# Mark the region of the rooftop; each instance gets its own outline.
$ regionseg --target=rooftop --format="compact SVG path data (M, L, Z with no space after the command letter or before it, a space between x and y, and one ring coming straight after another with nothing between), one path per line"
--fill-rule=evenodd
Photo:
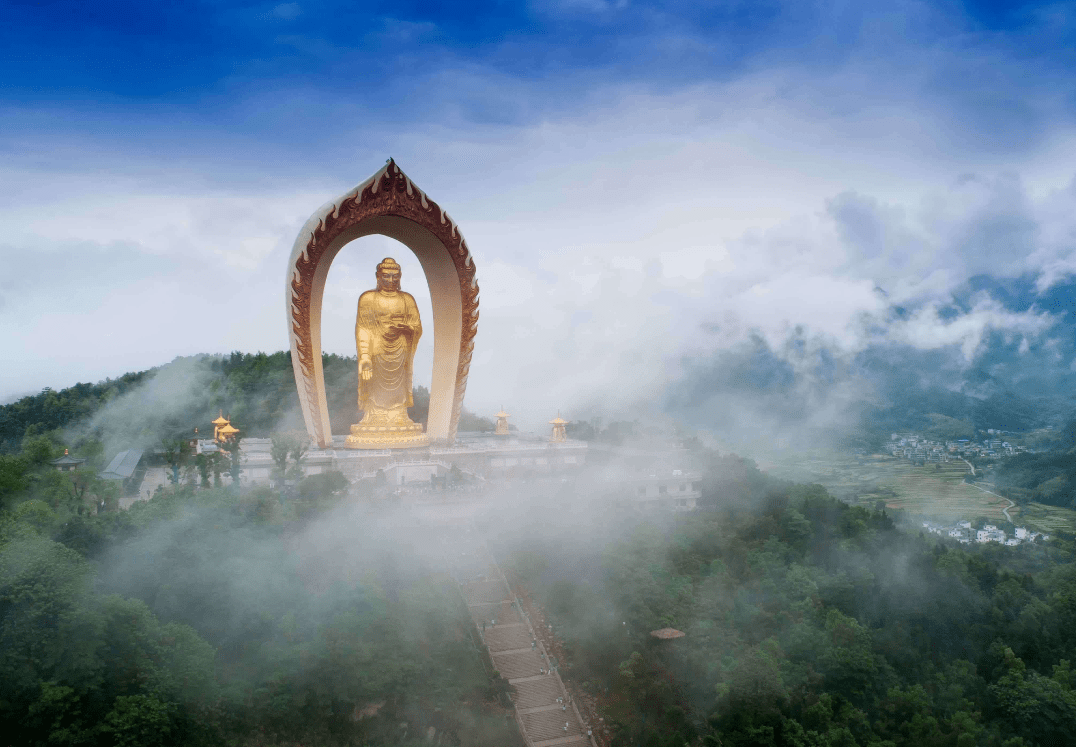
M133 449L125 451L119 452L112 460L106 468L98 475L101 479L112 480L126 480L132 476L143 455L143 451L138 449Z
M667 640L683 637L687 634L683 632L672 628L667 628L651 631L650 635L658 639Z

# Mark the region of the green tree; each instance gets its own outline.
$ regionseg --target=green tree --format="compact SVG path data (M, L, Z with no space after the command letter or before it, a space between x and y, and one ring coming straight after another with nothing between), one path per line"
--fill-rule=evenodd
M170 479L173 485L179 485L179 480L180 470L187 464L189 457L189 444L184 439L170 439L162 443L165 461L171 470Z
M1011 649L1005 647L1003 664L1004 674L989 689L993 704L1000 714L1003 722L1013 735L1028 735L1034 742L1040 744L1064 744L1076 731L1076 694L1073 690L1067 667L1058 667L1053 678L1048 678L1026 667L1023 661L1014 655Z
M171 710L168 704L160 701L156 696L149 694L137 694L128 696L119 696L115 699L112 710L105 716L101 728L109 743L118 747L153 747L171 744L170 735L172 728Z
M196 455L195 460L200 479L200 487L205 488L211 487L209 477L210 468L208 456L206 453L201 453Z
M28 459L22 456L6 455L0 454L0 509L4 508L19 495L26 491L30 484L29 469L30 464Z

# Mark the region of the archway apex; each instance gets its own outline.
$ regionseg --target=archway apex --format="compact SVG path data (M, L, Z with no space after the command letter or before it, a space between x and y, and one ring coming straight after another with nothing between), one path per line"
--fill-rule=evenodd
M337 253L349 242L364 235L381 234L402 242L417 255L429 285L434 317L434 362L427 432L432 444L454 442L466 386L478 322L478 289L473 259L458 226L438 204L428 198L390 157L384 167L362 183L316 210L299 232L288 263L285 296L293 369L305 423L312 440L327 448L332 442L322 366L321 309L327 271Z

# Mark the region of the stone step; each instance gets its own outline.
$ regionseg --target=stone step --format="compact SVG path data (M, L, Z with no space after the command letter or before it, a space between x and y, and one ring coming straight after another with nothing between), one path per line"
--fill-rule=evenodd
M508 680L539 675L541 670L546 665L540 655L533 651L528 650L522 653L502 654L492 653L493 664L503 677Z
M581 729L572 710L565 711L555 710L523 714L521 716L527 738L534 742L538 742L567 737L585 736L585 731ZM567 730L563 727L568 724Z
M516 649L530 649L533 640L526 625L514 625L507 627L500 625L500 619L497 626L487 627L484 633L484 641L492 653Z
M590 739L584 735L572 736L535 742L532 742L533 747L580 747L591 744Z
M513 697L517 709L523 710L551 705L556 703L556 699L565 696L556 677L540 677L540 678L523 682L514 683L515 693Z
M509 592L502 581L493 581L479 582L459 585L461 592L468 605L493 602L500 602L509 598Z
M498 626L502 624L517 624L523 621L516 610L512 606L508 601L499 603L480 603L470 607L470 613L476 625L480 626L484 620L489 626L491 620L496 619ZM529 639L527 644L529 647Z
M521 715L532 713L551 711L565 711L567 710L564 704L556 703L529 709L523 708L517 709Z

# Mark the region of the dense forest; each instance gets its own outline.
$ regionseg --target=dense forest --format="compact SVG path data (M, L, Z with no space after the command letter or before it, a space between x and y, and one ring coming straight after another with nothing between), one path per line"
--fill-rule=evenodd
M100 503L102 485L88 472L58 473L47 464L57 450L46 436L36 436L16 455L5 455L0 491L0 730L5 744L90 746L367 744L428 745L435 734L442 744L517 745L518 731L499 706L502 690L473 638L473 627L456 588L411 522L396 520L392 506L344 500L347 483L313 475L289 493L258 489L171 487L125 511Z
M80 384L58 391L48 389L0 407L0 453L17 453L25 437L62 429L107 443L113 450L135 446L151 447L168 440L189 438L196 426L205 429L221 410L248 436L267 437L271 431L298 428L301 418L289 352L247 354L234 352L227 356L203 355L176 359L167 365L94 384ZM333 434L347 434L350 424L357 422L357 359L325 353L323 363ZM415 387L415 406L409 410L413 421L426 423L430 394L425 387ZM492 420L475 416L464 409L459 430L492 431Z
M26 398L4 408L5 452L0 454L0 730L12 744L47 745L519 745L518 731L503 709L507 685L495 675L431 536L387 494L352 491L340 474L315 475L278 489L178 484L120 511L114 485L97 479L111 429L135 429L157 443L224 407L255 436L285 420L293 390L286 354L183 359L158 370ZM687 514L639 513L606 490L595 496L570 480L491 488L499 508L478 522L515 583L542 606L565 647L565 675L595 701L613 747L838 746L1052 747L1076 732L1076 541L1067 535L1015 547L960 545L921 533L897 514L841 504L820 487L771 479L748 460L712 452L684 440L703 478L700 510ZM1062 431L1056 451L1008 459L997 467L998 484L1048 499L1046 484L1072 485L1076 428ZM573 435L604 445L640 437L637 423L576 423ZM335 398L353 398L354 360L326 358ZM61 474L48 464L66 448L87 458L84 468ZM673 627L685 636L661 641L650 632ZM615 449L601 452L615 473Z
M897 528L892 515L836 502L821 488L770 479L750 461L698 450L704 493L701 511L677 516L614 511L568 481L505 493L482 526L517 582L542 604L567 648L566 674L597 699L613 745L816 745L1060 745L1076 728L1076 631L1076 546L1068 536L1012 548L964 547ZM471 638L473 629L423 530L385 498L345 496L346 482L296 490L172 487L126 511L76 499L77 477L47 467L58 447L36 435L15 455L6 455L0 490L0 728L24 744L418 745L436 733L445 745L514 745L519 735L501 707L504 688ZM686 633L680 640L657 640L648 632L668 626Z
M611 731L612 744L680 747L684 745L879 746L1062 745L1076 732L1076 678L1069 663L1076 660L1076 547L1071 538L1011 548L960 545L898 529L890 515L840 503L820 488L773 481L744 459L710 455L705 488L706 511L648 519L593 512L567 491L548 505L532 504L511 521L487 522L519 583L543 605L565 645L569 675L595 697ZM687 634L681 639L659 640L649 633L669 626Z

